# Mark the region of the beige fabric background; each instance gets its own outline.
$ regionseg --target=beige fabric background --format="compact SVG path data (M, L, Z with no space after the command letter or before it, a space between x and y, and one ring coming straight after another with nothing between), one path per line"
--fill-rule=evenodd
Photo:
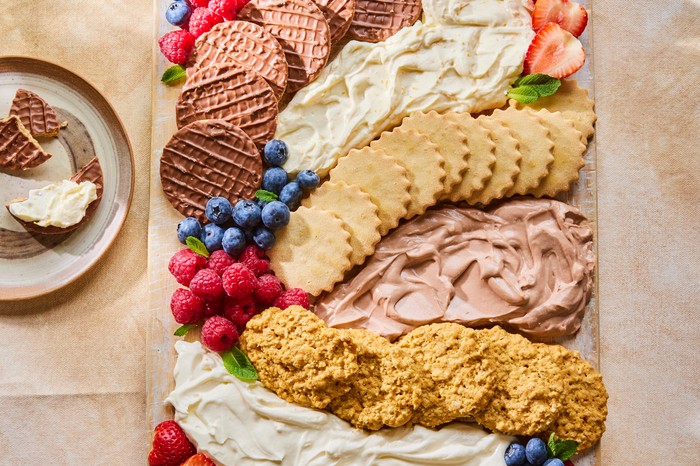
M595 0L592 11L595 86L598 112L598 149L601 353L603 372L611 395L608 428L602 447L602 465L655 464L696 464L700 456L700 240L700 101L697 77L700 73L700 2L696 0L645 1ZM133 206L121 236L100 265L71 287L45 298L14 304L0 303L0 465L144 465L148 438L145 428L145 387L146 255L150 113L152 3L146 0L105 1L101 0L26 1L0 0L0 55L23 54L58 62L88 79L109 98L124 121L135 150L137 180Z

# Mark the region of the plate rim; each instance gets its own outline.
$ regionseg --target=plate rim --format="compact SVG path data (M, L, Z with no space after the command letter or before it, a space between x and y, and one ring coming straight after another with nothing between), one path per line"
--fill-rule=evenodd
M106 226L102 233L112 226L116 227L113 233L106 242L81 269L55 284L49 285L45 282L36 285L4 288L0 288L0 302L9 302L22 301L47 295L71 284L91 270L103 257L112 246L119 235L129 214L134 194L135 176L135 162L133 148L129 135L121 118L116 110L107 97L103 95L91 81L76 73L54 62L24 55L1 55L0 60L0 65L8 63L33 74L41 74L35 72L37 67L47 67L56 71L59 78L43 75L54 81L67 82L59 76L66 76L70 78L69 83L94 94L97 98L100 106L104 106L107 111L107 119L113 118L116 125L116 132L122 135L129 157L130 168L129 187L125 207L122 215L117 214ZM99 112L101 118L105 112Z

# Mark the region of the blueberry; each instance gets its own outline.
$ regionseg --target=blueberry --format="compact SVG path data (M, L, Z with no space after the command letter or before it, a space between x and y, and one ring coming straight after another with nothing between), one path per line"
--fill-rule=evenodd
M274 233L265 227L260 226L254 229L253 236L253 240L257 246L264 250L268 250L272 248L275 243L275 237Z
M265 208L264 207L270 202L268 202L258 199L256 199L255 202L258 207L260 207L261 210Z
M319 185L320 179L318 175L314 172L310 170L304 170L299 172L296 178L296 181L302 189L313 189Z
M527 460L535 466L541 466L547 458L548 455L546 445L544 441L538 438L533 438L528 441L525 449L526 455Z
M546 461L545 460L544 466L564 466L564 463L561 459L557 458L553 458Z
M525 448L523 445L514 442L509 445L505 452L504 457L505 462L507 466L520 466L524 465L526 461L526 457Z
M231 227L226 230L223 236L222 243L223 248L226 253L232 256L238 256L242 252L246 245L246 237L244 231L236 227Z
M284 202L288 206L291 211L295 211L299 206L303 195L303 191L297 182L290 182L282 189L279 195L279 201Z
M289 223L290 217L290 211L288 206L284 203L280 201L272 201L263 208L261 216L264 226L272 230L276 230L285 226Z
M272 192L279 195L281 191L288 181L288 175L285 170L279 167L274 167L266 170L263 176L261 189Z
M177 229L177 234L178 238L181 243L186 244L186 238L190 236L200 238L202 230L201 224L196 218L192 217L188 217L179 222Z
M211 252L222 249L222 241L224 234L224 229L219 226L215 224L208 224L203 227L200 239L205 245L208 251Z
M276 167L282 166L287 161L288 155L288 147L283 141L276 139L271 140L265 145L263 153L265 161L271 166Z
M222 225L231 219L232 213L232 207L230 203L226 198L220 197L214 197L207 201L205 215L209 221L218 225Z
M175 26L181 26L189 19L191 12L190 8L186 1L182 0L177 0L171 3L166 11L166 20L171 24Z
M260 224L261 218L261 209L253 200L242 200L237 202L233 210L233 219L236 225L244 229L251 229Z

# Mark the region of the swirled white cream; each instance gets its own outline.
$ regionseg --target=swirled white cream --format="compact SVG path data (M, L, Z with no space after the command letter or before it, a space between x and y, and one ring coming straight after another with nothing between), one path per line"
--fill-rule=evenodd
M9 209L13 216L28 222L33 222L42 227L52 226L66 228L79 223L84 217L89 204L97 199L96 185L88 181L78 183L69 180L65 180L59 183L52 184L40 189L30 190L29 196L26 200L10 204Z
M276 138L284 140L291 150L285 169L292 172L307 169L317 170L323 177L350 149L365 146L382 132L399 124L402 118L416 111L432 110L439 111L476 112L505 105L508 86L522 71L522 63L533 34L526 0L424 0L425 21L403 29L385 41L374 44L350 41L315 81L297 93L279 117Z
M482 466L503 464L503 454L512 437L489 434L478 428L461 423L452 423L437 431L419 426L390 429L369 433L354 428L332 414L288 403L258 383L244 383L227 372L218 354L205 351L199 342L191 343L180 341L175 344L178 357L174 372L176 386L167 400L175 409L175 419L198 448L222 465L231 466L266 465L299 466L356 466L441 465Z

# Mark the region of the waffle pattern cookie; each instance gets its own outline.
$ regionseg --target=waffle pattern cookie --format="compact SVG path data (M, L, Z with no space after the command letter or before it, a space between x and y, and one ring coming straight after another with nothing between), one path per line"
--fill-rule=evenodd
M11 170L25 170L37 167L49 159L52 155L44 151L28 130L22 123L19 117L14 114L0 121L0 168Z
M54 110L45 100L35 93L24 89L18 89L11 106L10 115L17 115L26 129L35 137L57 137L62 126L59 122L58 118Z

